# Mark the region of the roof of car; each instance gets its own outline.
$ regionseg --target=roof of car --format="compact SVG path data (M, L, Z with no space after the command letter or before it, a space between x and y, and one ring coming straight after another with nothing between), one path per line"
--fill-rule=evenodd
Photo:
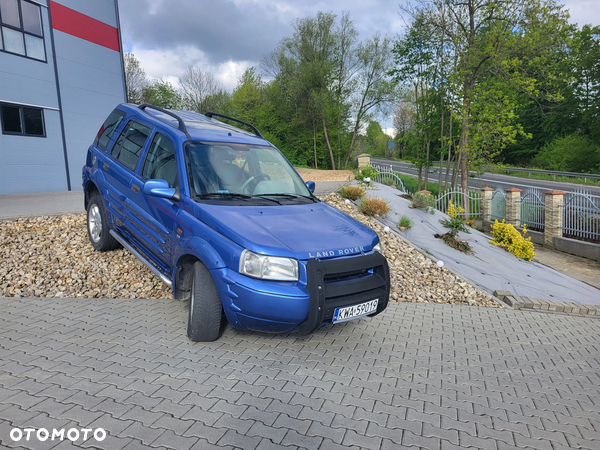
M164 110L148 105L142 109L143 105L139 106L132 104L122 104L126 108L130 108L135 110L141 114L168 124L174 128L186 133L190 140L227 142L234 143L244 143L258 145L272 145L265 140L255 128L256 133L244 130L221 121L207 115L191 111L178 110ZM250 127L253 125L246 124Z

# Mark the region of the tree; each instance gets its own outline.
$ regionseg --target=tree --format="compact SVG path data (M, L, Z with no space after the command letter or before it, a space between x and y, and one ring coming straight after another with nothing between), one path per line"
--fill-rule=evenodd
M143 102L151 104L166 109L181 109L181 97L172 84L167 81L159 80L155 80L144 88L143 93Z
M285 83L290 91L301 114L300 116L312 126L313 132L314 164L318 168L317 145L317 128L322 126L330 156L331 168L335 170L335 160L328 136L326 124L327 110L330 106L332 101L330 89L333 69L333 57L335 46L335 37L333 29L336 17L332 14L318 12L315 18L305 18L297 20L294 27L295 31L293 37L284 39L279 50L279 58L280 74L286 79Z
M143 90L148 84L145 72L141 67L140 61L136 59L133 53L125 53L124 57L125 73L128 102L138 104L142 102Z
M184 74L180 79L182 101L185 108L194 111L202 113L208 112L208 108L209 104L208 100L223 90L222 84L210 73L198 67L188 66Z
M460 131L459 148L461 164L461 182L463 189L468 189L468 171L470 161L492 156L509 143L514 142L515 136L525 132L518 124L515 112L518 94L523 94L536 101L544 100L553 101L562 98L557 91L557 82L561 77L557 69L557 61L564 52L568 36L568 26L565 11L552 0L417 0L416 6L407 6L402 9L416 19L423 18L428 26L437 31L432 35L444 37L444 48L449 60L456 60L456 69L450 74L451 80L457 88L453 93L454 98L460 99Z
M354 94L354 103L352 111L355 118L351 142L345 157L344 168L348 165L359 131L370 112L379 110L384 113L395 102L398 96L398 92L390 74L392 67L392 62L390 50L391 42L388 38L382 38L378 35L360 44L357 50L357 55L359 63L359 68L356 75L356 90Z

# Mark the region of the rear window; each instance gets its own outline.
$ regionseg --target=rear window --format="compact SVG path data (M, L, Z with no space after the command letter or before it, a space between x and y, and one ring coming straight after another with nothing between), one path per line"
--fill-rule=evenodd
M114 110L109 116L101 127L94 141L94 145L103 151L106 151L108 145L115 131L121 123L125 117L125 113L119 110Z
M133 121L130 121L122 131L113 149L112 156L131 170L135 170L136 166L149 135L152 130L148 127Z

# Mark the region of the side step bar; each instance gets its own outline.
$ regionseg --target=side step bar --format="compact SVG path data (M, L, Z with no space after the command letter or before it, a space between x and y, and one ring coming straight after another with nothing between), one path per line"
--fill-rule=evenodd
M112 230L109 230L110 234L124 247L128 250L136 257L156 275L169 287L172 288L172 282L167 276L162 273L155 267L130 244L123 238L119 234Z

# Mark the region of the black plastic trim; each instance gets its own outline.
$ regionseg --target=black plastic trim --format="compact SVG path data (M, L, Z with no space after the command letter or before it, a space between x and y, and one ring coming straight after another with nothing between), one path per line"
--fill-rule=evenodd
M320 328L324 322L331 320L335 308L349 306L375 299L379 300L377 310L368 316L374 316L382 312L387 306L389 299L390 285L389 266L384 256L376 251L371 254L327 260L312 259L307 262L307 288L309 292L310 300L308 319L298 327L299 334L308 334ZM363 271L369 272L355 279L348 279L329 283L324 279L328 276Z
M237 119L224 115L212 112L208 112L204 115L209 118L218 117L233 121L241 124L247 126L253 130L256 135L257 136L264 139L263 135L260 132L256 127L248 123L241 120Z

